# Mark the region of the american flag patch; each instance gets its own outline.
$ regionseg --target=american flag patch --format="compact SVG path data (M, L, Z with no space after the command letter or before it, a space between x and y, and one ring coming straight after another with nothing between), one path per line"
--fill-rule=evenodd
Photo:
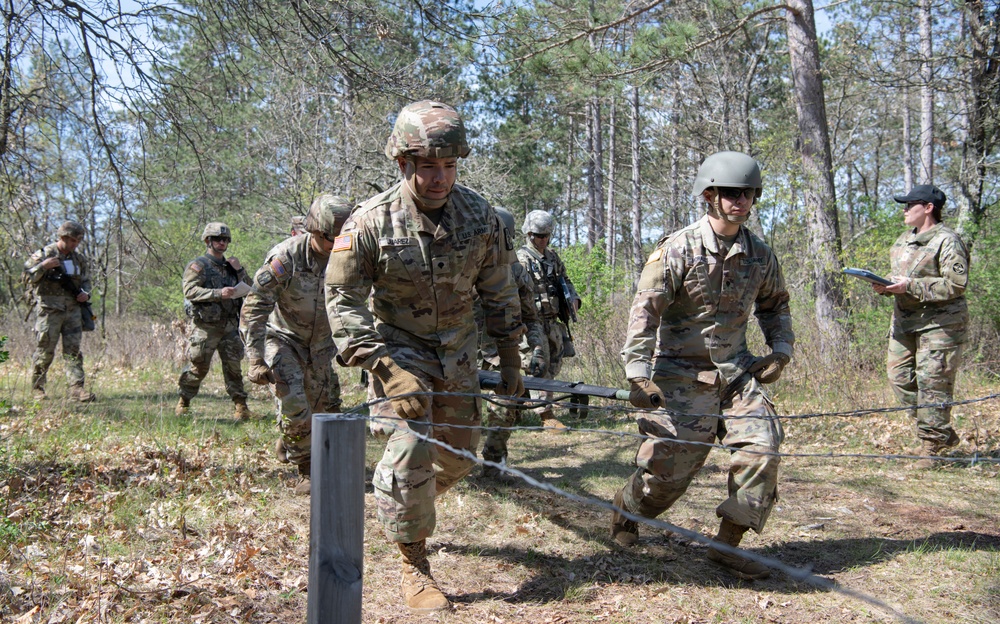
M353 245L353 234L347 234L336 237L332 249L333 252L352 250Z
M281 262L278 258L271 259L270 265L273 271L276 276L283 276L286 272L285 268Z

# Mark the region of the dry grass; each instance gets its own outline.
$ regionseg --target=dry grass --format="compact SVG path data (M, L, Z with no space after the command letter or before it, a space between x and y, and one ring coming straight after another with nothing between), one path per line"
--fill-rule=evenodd
M235 423L216 367L195 403L194 418L174 418L177 335L142 336L137 325L109 340L118 346L99 349L95 335L87 338L88 369L101 400L87 407L64 403L61 362L54 364L50 389L55 398L38 406L27 397L24 353L14 348L14 360L0 367L0 396L10 407L0 420L0 622L288 622L305 620L309 504L289 491L295 472L270 458L274 429L270 420ZM778 572L766 581L741 582L703 560L704 550L660 530L645 528L638 548L626 551L607 543L608 512L527 487L501 487L473 476L438 501L438 529L430 541L434 574L455 605L453 612L417 619L399 604L398 558L376 524L370 485L366 492L364 622L657 622L892 622L892 615L850 596L809 586ZM792 456L784 459L780 501L764 534L747 538L745 547L793 566L805 566L842 587L881 600L915 620L927 622L993 622L1000 619L1000 472L996 464L958 465L915 473L906 460ZM512 437L512 464L539 480L582 496L607 502L629 473L637 442L629 438L578 432L556 435L524 431ZM915 446L910 426L899 414L834 419L790 420L784 450L790 453L898 453ZM785 414L893 404L880 379L849 378L842 394L803 396L794 367L776 391ZM716 450L688 493L661 519L709 535L717 526L714 510L725 490L727 456ZM1000 456L1000 401L958 407L955 415L963 440L957 455ZM592 410L587 420L567 424L625 432L635 429L623 415ZM959 399L988 394L992 387L965 376ZM250 405L256 413L269 413L270 403L256 391ZM381 454L381 445L368 439L368 473ZM361 400L355 371L346 374L352 400Z

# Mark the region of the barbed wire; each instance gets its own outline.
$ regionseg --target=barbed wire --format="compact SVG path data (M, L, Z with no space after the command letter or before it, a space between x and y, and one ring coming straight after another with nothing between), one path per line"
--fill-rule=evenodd
M787 565L779 560L732 546L697 532L658 519L639 516L606 501L569 492L549 483L539 481L521 471L502 463L481 459L469 450L456 448L442 441L408 427L404 429L399 423L412 421L374 417L358 413L344 413L337 416L343 420L379 421L398 431L404 430L418 439L444 449L455 455L470 460L476 465L495 468L505 474L518 478L532 487L581 504L617 513L631 520L654 528L671 532L689 540L728 554L745 558L782 572L793 579L864 602L887 613L902 622L909 624L919 624L919 620L911 617L878 598L845 586L813 573L809 567L795 567ZM418 420L423 427L439 425Z
M717 443L664 437L634 432L574 427L566 425L562 427L526 426L465 425L454 423L433 423L434 427L495 431L543 431L584 433L631 439L640 441L665 439L675 444L710 447L732 453L737 451L753 455L796 458L837 458L882 460L922 460L927 459L944 464L968 463L970 467L980 464L1000 464L1000 457L990 457L977 451L971 456L918 455L895 453L877 453L791 452L773 451L757 448L735 447ZM752 416L724 416L716 414L690 414L660 410L646 410L616 406L580 406L600 411L646 415L659 413L686 419L713 417L723 419L751 418ZM412 396L439 396L476 398L505 407L512 399L472 393L434 392L401 394L397 398ZM427 426L432 423L418 420L408 420L397 417L385 417L371 416L369 420L394 427L392 423L403 422L420 426ZM362 410L391 401L391 397L375 399L348 410L344 413L360 414ZM541 403L545 405L568 405L557 401L549 401L542 399L530 399L531 403ZM963 403L978 402L1000 397L999 394L964 401ZM757 417L766 420L783 420L784 416ZM910 409L906 408L878 408L888 410ZM842 415L842 411L827 415Z

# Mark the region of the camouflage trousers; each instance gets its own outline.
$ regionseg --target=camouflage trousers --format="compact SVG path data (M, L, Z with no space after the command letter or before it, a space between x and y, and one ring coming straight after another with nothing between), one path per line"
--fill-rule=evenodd
M952 402L957 373L961 363L966 334L966 325L960 325L915 332L906 332L894 325L890 333L887 362L888 381L899 401L910 408L907 412L911 418L915 419L918 437L923 440L945 443L953 431L950 423L951 406L915 408L919 405Z
M383 436L390 432L384 453L374 472L373 483L378 517L390 541L404 543L420 541L430 536L435 528L435 497L444 493L471 471L474 461L416 436L416 432L459 450L475 454L480 436L479 429L452 428L444 425L453 424L477 427L480 423L480 400L475 397L440 396L435 394L431 398L431 409L420 421L405 421L399 418L388 400L371 406L370 415L383 421L372 429ZM436 379L414 368L407 368L436 393L443 392L478 394L480 390L477 374L455 377L447 381ZM376 380L371 386L377 395L384 396L380 383Z
M243 383L241 363L244 356L244 346L238 332L238 319L233 318L217 325L205 325L191 321L188 352L188 361L179 378L179 395L189 400L198 394L202 382L210 370L213 354L218 351L221 360L227 394L234 400L245 400L247 396Z
M281 383L269 385L277 410L277 422L288 461L298 465L309 461L311 454L311 433L312 417L314 413L332 413L338 411L341 405L341 385L333 361L337 349L333 346L311 354L281 339L268 336L265 346L265 360Z
M487 429L484 438L482 453L482 459L498 463L505 463L508 456L508 442L513 431L500 429ZM521 419L521 410L503 407L485 400L486 408L486 418L484 424L488 427L499 427L506 428L515 426Z
M544 333L548 341L549 353L549 359L546 365L546 372L543 377L547 379L553 379L557 377L561 369L565 341L568 331L563 323L556 318L542 320ZM548 403L536 409L543 420L552 417L554 409L552 403ZM533 397L551 402L554 396L553 392L532 391ZM530 356L530 349L526 353L522 351L522 361L526 364ZM524 351L524 345L521 350Z
M716 440L732 449L728 481L728 497L716 510L717 515L739 525L761 532L777 498L777 481L780 456L767 454L777 452L784 437L783 428L762 386L754 378L725 405L721 404L721 386L687 379L669 378L653 378L664 395L666 411L650 411L636 418L640 433L651 437L640 444L635 461L637 469L622 490L624 508L638 515L653 519L668 509L686 490L705 462ZM720 413L728 418L713 416Z
M46 383L48 370L54 359L55 352L61 336L63 357L66 367L66 374L70 386L80 386L84 384L83 356L80 349L83 335L81 315L79 307L74 305L67 312L39 307L37 311L38 316L35 324L36 346L32 359L32 388L43 389Z

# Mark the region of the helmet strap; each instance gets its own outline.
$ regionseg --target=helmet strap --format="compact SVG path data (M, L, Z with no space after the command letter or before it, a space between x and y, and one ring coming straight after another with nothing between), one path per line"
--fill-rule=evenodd
M707 211L710 216L732 224L743 224L748 220L751 213L749 210L746 215L729 215L723 212L721 205L721 196L716 190L712 201L706 201L708 206Z
M406 194L414 203L419 210L424 211L431 211L441 209L447 202L448 196L442 199L431 199L418 195L413 184L413 179L415 175L415 164L411 159L406 159L406 165L403 171L403 188Z

